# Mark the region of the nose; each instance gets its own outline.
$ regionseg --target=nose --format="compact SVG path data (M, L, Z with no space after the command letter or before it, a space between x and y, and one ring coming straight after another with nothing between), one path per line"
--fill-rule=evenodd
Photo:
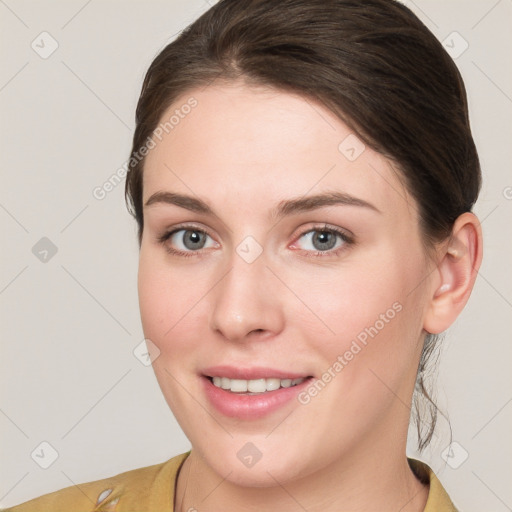
M211 298L212 308L210 322L211 329L223 336L225 340L240 342L258 338L262 340L277 334L284 328L283 306L280 301L284 294L279 294L279 282L268 268L263 254L257 259L251 263L245 261L235 252L230 262L230 269L212 291Z

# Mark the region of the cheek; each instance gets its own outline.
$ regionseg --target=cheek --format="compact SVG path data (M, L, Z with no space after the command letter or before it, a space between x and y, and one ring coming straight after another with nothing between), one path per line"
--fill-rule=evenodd
M334 332L330 332L317 321L316 330L304 320L299 328L310 345L310 351L318 357L320 373L319 382L308 389L299 398L313 418L328 418L324 426L327 433L333 423L350 438L358 435L356 431L375 425L387 412L398 395L407 404L410 382L413 382L419 350L418 340L421 333L421 294L410 293L414 286L410 284L422 274L420 267L407 266L390 258L387 262L383 259L371 269L372 265L350 266L350 270L330 273L331 281L329 287L322 279L304 280L300 291L318 316ZM354 430L354 420L358 427Z
M142 248L140 253L138 277L138 290L141 318L145 337L150 339L157 345L161 352L172 350L179 350L180 344L189 348L193 346L192 334L197 333L204 324L204 319L199 321L200 308L196 307L200 300L207 292L206 281L198 278L191 270L178 269L170 267L165 255Z
M300 318L309 323L310 318L317 317L316 329L321 338L323 347L336 346L340 338L354 337L361 332L375 324L380 318L381 314L394 318L397 307L393 308L394 304L403 300L405 287L388 267L385 273L378 271L372 272L365 268L346 267L336 271L318 272L305 278L303 273L292 286L299 298L303 298L304 303L312 314L303 314ZM377 327L382 328L380 320Z
M411 263L400 261L393 256L397 250L381 250L376 254L369 255L367 259L340 268L335 271L323 269L294 280L293 287L299 297L303 297L311 313L303 311L301 315L295 315L302 324L298 327L314 347L326 368L331 368L340 355L347 361L358 360L365 365L385 366L390 369L401 365L406 367L417 350L417 341L421 333L421 289L416 294L411 292L424 274L420 258L411 258Z
M207 292L205 280L197 279L197 273L171 267L166 259L166 255L142 247L139 260L138 283L139 304L142 324L145 338L150 340L158 347L160 354L152 363L153 369L166 401L182 426L188 431L194 428L194 420L189 417L187 411L196 411L197 404L188 393L183 393L183 385L195 373L194 356L201 350L201 340L205 340L204 331L208 324L206 318L198 305Z

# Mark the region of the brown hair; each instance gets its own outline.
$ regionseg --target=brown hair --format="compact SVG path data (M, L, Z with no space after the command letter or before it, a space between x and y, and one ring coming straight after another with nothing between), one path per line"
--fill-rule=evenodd
M144 226L142 180L144 161L139 152L158 125L167 109L184 93L217 80L233 81L241 79L250 84L268 86L313 98L327 107L352 129L363 142L395 163L409 192L416 200L425 241L431 245L448 237L456 218L473 207L481 187L481 176L477 152L471 134L465 88L457 67L436 38L408 8L391 0L221 0L182 32L177 39L163 49L150 65L144 80L136 111L136 126L125 191L128 208L137 221L140 245ZM425 386L425 371L429 357L438 346L438 337L427 334L418 371L414 404L419 412L418 393L425 398L431 419L426 430L419 415L416 416L420 451L431 441L437 418L437 408Z

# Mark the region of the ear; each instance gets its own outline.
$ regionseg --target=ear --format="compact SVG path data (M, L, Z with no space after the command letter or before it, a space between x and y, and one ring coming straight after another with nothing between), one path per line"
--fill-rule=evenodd
M467 302L473 288L482 259L482 233L480 224L476 216L469 211L456 218L449 241L443 245L439 253L438 263L429 292L430 296L425 315L423 328L429 333L436 334L445 330L455 321Z

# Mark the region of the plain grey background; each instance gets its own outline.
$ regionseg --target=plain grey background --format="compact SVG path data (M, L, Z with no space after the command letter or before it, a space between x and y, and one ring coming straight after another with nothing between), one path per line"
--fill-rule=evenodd
M135 224L124 207L124 181L98 201L92 193L120 169L128 157L134 125L134 110L145 71L154 57L176 34L210 6L205 0L129 1L96 0L50 1L0 0L1 52L0 86L2 187L0 193L0 219L3 235L0 275L0 310L2 319L0 421L1 442L0 507L9 506L70 485L99 479L138 467L158 463L190 448L163 398L150 366L144 366L133 352L143 339L136 291L137 251ZM410 0L405 2L449 49L463 75L468 92L473 130L482 163L484 185L475 211L481 220L484 234L484 262L469 304L444 341L437 387L440 407L449 413L454 443L447 452L450 436L448 424L442 417L432 446L419 456L411 438L409 454L427 462L436 472L459 508L465 512L512 510L512 438L511 334L512 290L510 221L512 217L512 62L512 2L508 0Z

